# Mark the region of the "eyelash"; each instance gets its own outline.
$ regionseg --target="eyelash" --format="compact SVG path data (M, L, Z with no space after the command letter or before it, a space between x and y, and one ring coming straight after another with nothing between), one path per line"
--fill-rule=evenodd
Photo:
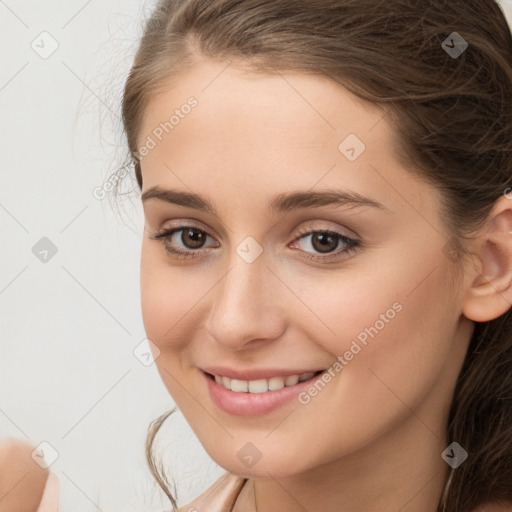
M316 261L325 262L334 259L338 259L340 255L344 253L350 255L359 251L362 247L362 242L348 237L338 232L327 229L304 229L299 231L298 235L293 242L295 242L309 235L320 233L330 235L335 237L346 245L345 249L338 250L325 256L316 256L306 252L306 258ZM195 254L201 251L201 249L186 251L169 246L166 242L177 232L183 231L190 229L197 231L211 237L207 232L197 227L188 225L168 229L158 232L154 232L150 234L149 238L153 240L161 241L166 252L176 256L180 259L193 259L197 257Z

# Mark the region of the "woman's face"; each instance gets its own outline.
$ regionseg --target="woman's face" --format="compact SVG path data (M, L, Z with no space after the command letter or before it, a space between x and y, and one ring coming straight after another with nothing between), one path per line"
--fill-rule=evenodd
M141 260L142 313L147 336L155 346L156 364L166 387L210 456L222 467L242 476L290 475L346 457L359 457L378 446L396 446L396 432L407 432L410 445L436 436L443 445L446 418L473 324L461 314L462 294L446 244L449 237L440 216L438 190L415 177L397 158L395 136L383 110L357 99L343 87L324 78L295 74L255 76L233 64L204 60L169 84L168 90L150 99L139 135L145 221ZM223 390L202 371L222 366L218 373L263 369L276 376L325 370L324 375L281 391L245 394ZM169 229L179 229L165 239L150 238ZM271 396L292 395L277 405ZM343 203L336 193L354 197ZM165 250L189 251L184 257Z

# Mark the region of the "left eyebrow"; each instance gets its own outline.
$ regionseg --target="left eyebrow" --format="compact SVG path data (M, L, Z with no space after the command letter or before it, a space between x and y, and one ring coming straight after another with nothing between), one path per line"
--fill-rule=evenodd
M317 192L301 191L279 194L273 197L268 204L269 210L274 213L281 213L288 212L293 210L333 205L357 207L365 206L369 206L385 210L389 208L374 200L353 192L332 189L327 191ZM169 203L183 206L206 212L218 216L215 206L208 199L198 194L170 189L164 189L158 186L153 186L142 194L141 198L143 203L152 199L157 199Z
M369 206L385 210L389 210L384 205L374 200L361 195L357 193L339 190L330 190L322 192L314 192L302 191L277 195L269 202L269 209L276 213L288 212L297 209L335 205L343 206L348 205L352 207Z

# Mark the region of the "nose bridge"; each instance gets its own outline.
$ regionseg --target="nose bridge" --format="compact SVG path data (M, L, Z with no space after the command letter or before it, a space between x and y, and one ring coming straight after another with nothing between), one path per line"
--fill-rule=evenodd
M243 241L238 247L234 248L226 266L227 270L214 290L213 304L211 308L208 323L208 329L211 335L220 343L232 349L242 348L245 344L254 339L271 339L279 336L283 328L283 317L279 315L276 278L267 267L268 261L262 251L254 260L254 252L249 256L255 248L249 239L247 246Z

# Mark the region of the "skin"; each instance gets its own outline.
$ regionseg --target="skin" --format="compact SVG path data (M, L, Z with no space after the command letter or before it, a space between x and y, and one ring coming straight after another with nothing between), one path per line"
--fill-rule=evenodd
M16 439L8 439L0 442L0 512L35 512L41 500L48 476L48 470L40 467L33 459L31 455L35 447L27 441Z
M41 501L37 510L37 512L58 512L59 510L60 482L56 474L51 472L48 476Z
M223 468L251 480L242 491L233 511L253 511L255 491L259 511L278 512L304 510L434 512L450 469L440 455L447 446L446 425L454 387L476 321L492 320L508 310L511 304L512 202L504 196L498 201L486 225L470 245L473 254L457 272L445 249L449 236L441 217L439 191L416 177L397 155L396 134L381 110L356 98L340 85L323 78L294 74L256 76L241 64L202 59L151 100L144 113L138 144L192 95L199 103L142 161L143 193L155 186L200 194L215 204L217 215L153 199L144 202L145 225L141 256L141 303L146 334L158 349L156 365L167 388L209 455ZM213 404L198 367L221 364L231 367L329 368L357 336L397 302L404 307L307 406L294 400L266 415L248 418L228 415ZM386 208L321 206L274 215L266 204L275 193L334 189L348 189L380 202ZM340 257L327 263L307 259L308 255L322 256L309 236L299 239L299 228L330 229L363 242L361 251L343 254L344 243L333 244ZM194 258L183 259L167 253L162 242L149 238L154 232L177 226L194 226L209 235L199 249L179 232L166 242L179 250L197 251ZM338 145L351 132L364 142L366 149L353 163L338 151ZM248 235L254 238L264 251L253 263L246 263L235 250ZM248 468L236 454L249 441L262 453L260 461Z

